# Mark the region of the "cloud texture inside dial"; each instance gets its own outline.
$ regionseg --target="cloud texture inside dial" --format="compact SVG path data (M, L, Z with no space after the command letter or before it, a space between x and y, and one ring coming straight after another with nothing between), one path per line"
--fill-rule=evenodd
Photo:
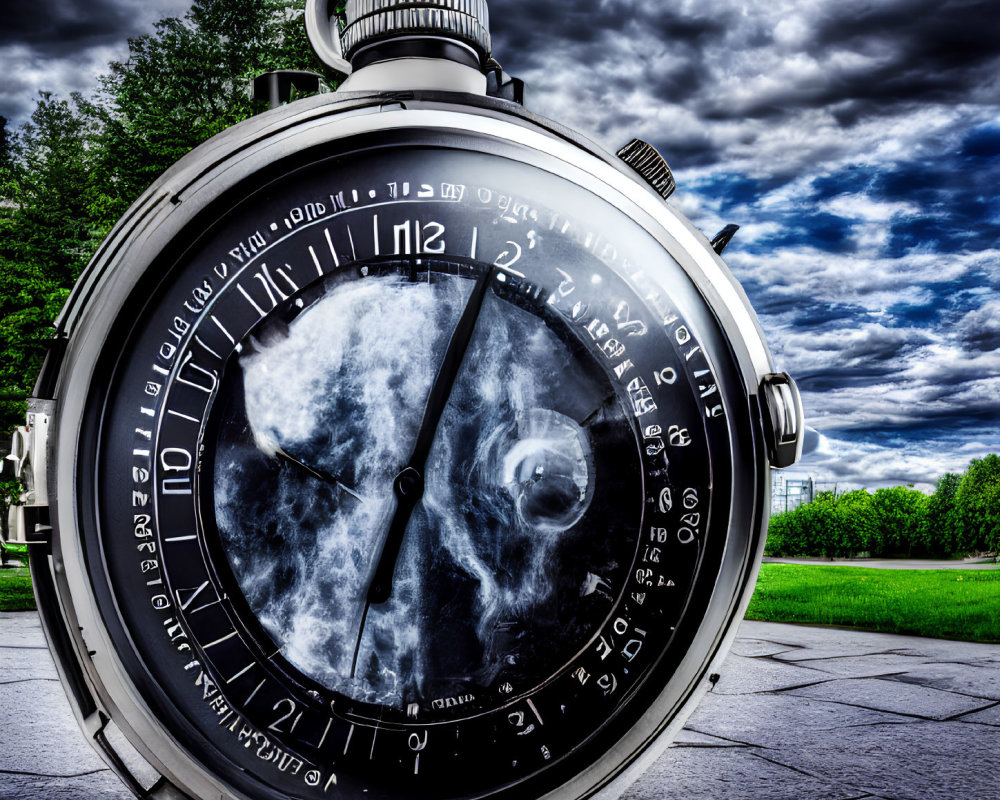
M489 294L437 432L426 468L426 491L407 528L389 602L372 605L364 628L355 678L350 673L368 585L396 504L391 483L410 457L431 386L473 283L456 277L411 283L392 275L336 284L277 335L264 330L226 374L217 404L220 421L214 461L214 508L218 532L241 592L286 659L315 680L354 699L395 706L476 691L509 680L518 686L555 667L585 643L619 573L629 566L628 545L592 533L603 524L594 449L629 433L607 379L577 354L539 317Z

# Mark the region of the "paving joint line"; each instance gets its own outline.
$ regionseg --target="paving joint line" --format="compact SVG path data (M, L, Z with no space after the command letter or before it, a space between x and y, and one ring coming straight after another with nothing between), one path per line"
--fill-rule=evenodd
M1000 706L1000 701L994 701L985 706L957 714L947 718L942 721L954 721L967 722L967 724L989 724L987 723L979 723L975 721L969 722L961 719L961 717L985 711Z
M927 659L928 656L921 654L912 654L904 652L901 650L890 650L888 651L883 651L826 656L819 656L808 659L802 659L805 661L819 661L845 659L861 659L879 656L885 656L910 657ZM798 663L783 660L782 663ZM930 662L933 663L944 663L942 662ZM775 657L781 654L774 654Z
M944 719L899 711L894 711L878 708L826 698L805 697L804 699L850 707L882 714L888 714L910 718L921 721L937 723L948 721Z
M4 769L0 768L0 774L42 778L61 779L73 779L101 773L113 774L109 768L105 767L79 773L67 774L62 775L42 773L27 771Z
M749 748L756 748L764 750L770 750L774 748L763 745L760 745L720 735L721 734L711 733L688 726L686 730L705 736L709 736L738 745Z
M768 758L760 753L751 751L751 755L777 766L785 768L797 773L825 783L856 791L861 791L863 794L847 799L850 800L868 800L872 798L876 800L883 800L873 794L865 790L847 783L831 779L821 774L817 774L798 767ZM899 797L894 800L918 800L915 798L905 798Z
M36 681L42 681L59 682L59 677L43 677L39 676L35 677L0 681L0 686Z

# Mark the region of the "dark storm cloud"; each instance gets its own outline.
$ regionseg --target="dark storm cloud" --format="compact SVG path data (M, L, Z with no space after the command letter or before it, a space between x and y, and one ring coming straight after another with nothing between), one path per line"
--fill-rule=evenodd
M118 44L134 32L135 20L128 3L117 0L90 0L86 5L55 0L35 0L31 2L19 2L4 11L3 25L0 29L0 46L22 44L47 56L61 56L75 53L92 46L106 44Z
M75 0L39 0L6 4L0 24L0 73L5 77L0 89L0 114L9 120L12 128L17 128L29 117L41 90L65 98L74 90L89 94L96 88L98 76L106 72L109 62L127 55L127 39L151 31L153 23L164 16L183 14L190 4L188 0Z
M988 29L998 18L994 0L903 0L897 2L837 4L835 12L819 15L812 36L801 44L802 51L857 53L871 60L867 63L834 70L825 83L794 87L795 91L773 98L774 102L750 104L743 109L749 115L782 113L789 107L833 107L841 122L848 127L860 115L883 114L889 106L926 103L960 103L974 97L983 103L1000 99L1000 83L996 80L1000 54Z
M990 34L989 21L997 18L994 0L901 0L876 3L822 1L808 4L779 0L755 0L742 4L713 0L681 6L648 0L582 0L544 4L534 0L493 0L491 14L497 58L536 89L543 106L579 123L584 129L613 140L620 139L627 114L662 120L651 139L673 160L690 167L717 164L739 150L767 144L768 127L802 124L801 116L820 111L823 125L840 131L856 129L867 121L905 113L929 104L995 103L1000 97L1000 51ZM826 135L818 129L812 152L821 155ZM845 143L830 141L827 150L842 150ZM672 120L662 112L662 105L675 109ZM581 114L576 103L592 111Z
M960 321L958 329L963 341L972 349L985 352L1000 350L1000 301L992 301L980 308L970 312Z
M995 42L996 0L701 0L681 3L653 0L489 0L495 55L509 72L528 81L528 108L574 127L612 151L636 135L656 145L674 168L680 190L670 201L709 236L731 221L743 226L725 255L758 312L779 367L800 378L809 420L822 434L821 447L805 466L818 478L869 486L918 480L930 483L944 470L961 471L971 458L1000 449L1000 133L1000 49ZM39 89L91 91L110 60L125 55L125 38L150 30L155 19L185 12L188 0L47 1L13 10L0 36L0 114L23 121Z

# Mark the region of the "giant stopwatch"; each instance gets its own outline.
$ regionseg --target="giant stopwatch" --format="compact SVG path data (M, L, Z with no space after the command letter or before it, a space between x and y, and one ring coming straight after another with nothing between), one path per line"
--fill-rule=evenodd
M36 472L32 565L45 628L84 731L139 796L154 798L577 798L614 795L683 723L729 644L752 587L768 514L769 466L787 466L801 449L801 410L793 382L775 373L753 312L710 242L664 201L673 187L669 169L652 148L637 140L614 156L518 105L518 89L490 59L485 0L352 0L342 34L323 1L308 5L310 31L323 58L355 69L339 90L261 115L207 142L168 171L128 212L89 266L58 322L59 336L39 383L30 421L49 436L31 455Z

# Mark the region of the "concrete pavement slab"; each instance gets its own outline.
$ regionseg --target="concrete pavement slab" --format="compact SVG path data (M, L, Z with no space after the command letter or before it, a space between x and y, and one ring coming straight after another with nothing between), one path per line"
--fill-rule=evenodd
M883 679L862 678L858 679L839 679L788 690L793 695L881 712L887 712L922 719L946 720L986 707L989 703L984 699L897 681L890 682Z
M809 684L827 679L827 674L819 670L801 667L781 662L767 656L748 658L743 656L731 655L722 674L724 680L720 680L714 690L717 694L736 695L765 691L776 691Z
M808 736L835 739L843 729L849 731L864 725L903 725L915 722L911 717L783 694L762 693L740 697L736 700L713 692L706 696L695 715L688 721L687 730L756 748L761 751L776 751L795 746Z
M714 690L707 695L676 742L625 795L625 800L651 800L672 797L736 800L1000 800L1000 703L993 698L1000 669L1000 647L770 623L745 622ZM71 715L34 614L0 614L0 800L127 800L130 796L85 742Z
M750 658L765 656L775 656L779 654L791 652L797 652L801 649L787 644L782 644L754 638L737 638L730 649L733 654Z
M625 800L663 800L667 798L710 800L805 800L809 798L828 800L855 800L861 796L854 788L845 787L819 776L804 774L746 749L681 745L670 748L625 795Z
M968 570L996 570L999 566L994 558L978 559L943 560L937 559L879 559L807 558L764 557L764 563L863 567L880 569L929 570L955 569Z
M0 800L26 800L30 797L34 800L134 800L134 796L124 788L119 780L107 768L96 771L68 777L61 776L57 777L42 775L3 774L0 786Z
M847 655L839 657L828 654L818 658L804 658L787 662L801 667L814 669L826 673L831 676L860 678L865 677L877 677L906 674L934 663L922 655L905 653L874 653L866 655Z
M775 762L861 793L870 793L894 800L996 800L1000 795L1000 729L983 728L973 733L970 725L959 722L919 722L903 726L878 724L838 730L838 735L830 737L806 734L798 744L769 755Z
M982 699L1000 701L1000 665L972 662L974 663L928 663L908 669L905 673L886 676L885 680L894 680Z

